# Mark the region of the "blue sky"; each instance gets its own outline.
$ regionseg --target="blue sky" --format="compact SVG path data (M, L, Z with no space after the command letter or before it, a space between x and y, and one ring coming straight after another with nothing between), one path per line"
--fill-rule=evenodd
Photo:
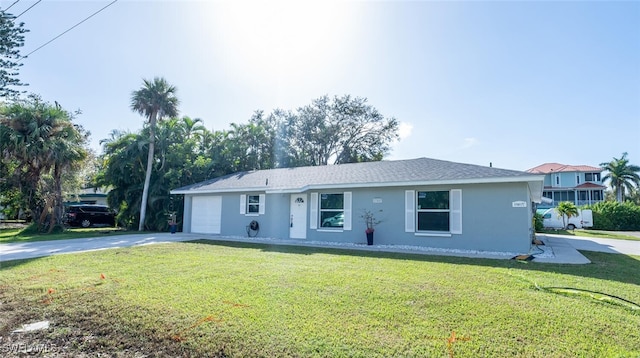
M137 131L145 120L129 109L131 92L140 88L143 79L161 75L178 88L180 115L201 118L210 130L228 129L230 123L246 123L255 110L292 109L308 104L316 97L348 94L364 97L383 114L400 120L402 140L394 145L388 160L426 157L519 170L524 170L546 162L596 166L628 151L631 162L640 165L640 1L572 2L484 2L322 1L274 2L224 1L119 1L24 60L19 77L30 85L26 89L69 110L83 110L76 120L92 133L92 147L100 154L99 142L114 129ZM27 54L104 6L111 1L46 1L37 4L19 18L29 30L22 53ZM21 0L8 11L16 15L37 2ZM1 0L4 9L16 0Z

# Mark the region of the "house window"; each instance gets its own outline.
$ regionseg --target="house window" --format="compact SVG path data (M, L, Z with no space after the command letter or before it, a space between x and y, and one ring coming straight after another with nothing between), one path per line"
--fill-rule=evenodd
M557 174L555 178L556 180L556 185L560 185L560 178Z
M448 191L423 191L405 190L405 232L412 232L419 236L449 236L462 234L462 189L452 189Z
M265 194L260 194L258 195L252 194L250 195L240 195L240 214L251 216L255 216L265 214Z
M260 203L260 199L259 195L248 195L247 198L247 210L246 212L250 214L258 214L259 212Z
M329 228L344 228L344 219L345 215L344 210L344 194L340 193L341 194L320 194L320 222L322 227Z
M550 198L548 199L553 199L553 195L552 192L548 191L543 191L543 197Z
M449 191L418 191L417 210L417 231L441 231L450 232L450 216L449 195Z
M576 180L577 184L580 184L580 175L578 175L580 174L576 175Z
M594 182L600 182L601 178L600 177L600 173L585 173L585 181Z

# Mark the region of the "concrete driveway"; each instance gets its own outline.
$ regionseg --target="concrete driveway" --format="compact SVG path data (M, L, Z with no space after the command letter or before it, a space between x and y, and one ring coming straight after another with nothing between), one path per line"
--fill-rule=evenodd
M148 233L146 234L123 235L103 237L97 237L82 239L56 240L52 241L43 241L20 243L0 244L0 262L20 259L24 259L47 256L56 254L98 250L123 247L144 245L167 242L171 242L193 240L197 238L190 234L185 234L179 233L175 234L165 233Z
M545 237L545 236L558 239L563 239L570 245L577 250L594 251L599 252L623 254L640 256L640 241L597 238L574 236L564 235L546 234L542 235L537 233L536 237ZM625 234L629 234L626 231Z

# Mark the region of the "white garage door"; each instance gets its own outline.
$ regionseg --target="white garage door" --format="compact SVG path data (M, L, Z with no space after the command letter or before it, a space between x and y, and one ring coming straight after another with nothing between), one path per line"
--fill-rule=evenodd
M191 232L196 233L201 233L220 234L221 230L221 196L194 196L192 199L192 209Z

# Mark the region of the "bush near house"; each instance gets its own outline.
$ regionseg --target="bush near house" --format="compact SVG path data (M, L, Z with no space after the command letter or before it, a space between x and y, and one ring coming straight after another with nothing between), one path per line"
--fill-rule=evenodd
M608 230L631 231L635 231L640 230L640 207L634 203L630 202L621 203L614 201L605 201L584 207L584 209L591 209L593 212L593 218L594 224L593 229L598 230Z
M542 214L537 212L534 215L534 224L535 232L542 232L544 231L544 227L543 223L544 219Z

